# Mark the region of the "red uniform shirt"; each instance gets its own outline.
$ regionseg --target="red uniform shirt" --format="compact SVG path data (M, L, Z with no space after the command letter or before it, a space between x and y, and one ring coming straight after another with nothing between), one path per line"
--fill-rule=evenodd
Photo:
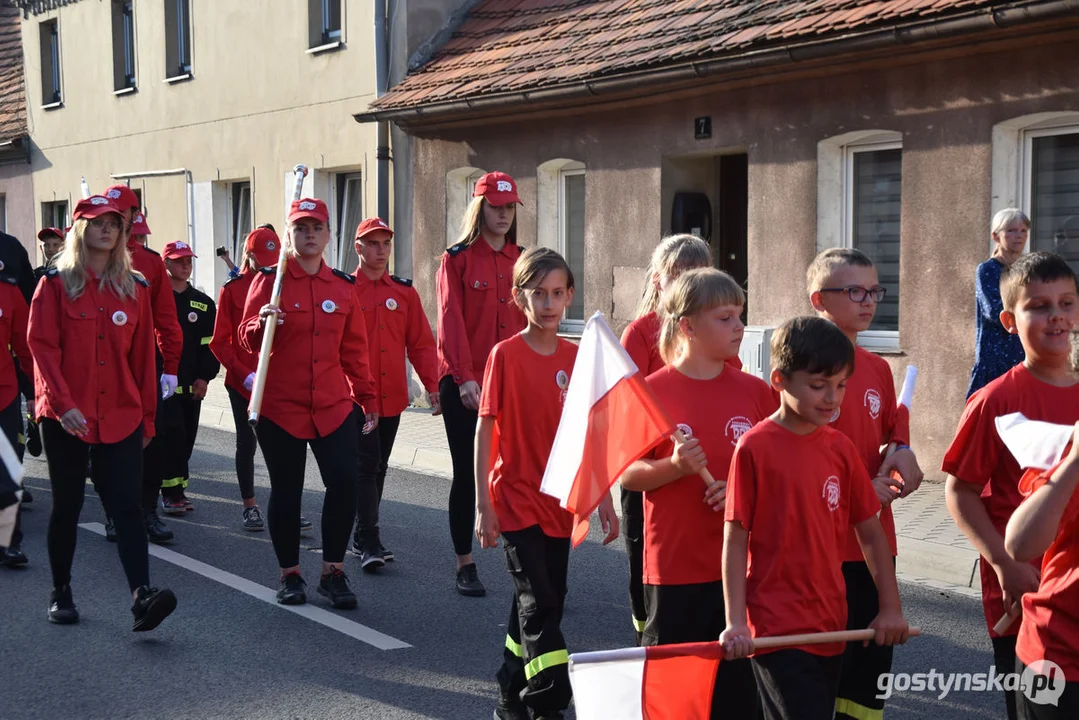
M849 527L874 517L880 506L856 447L844 434L824 426L807 435L798 435L767 419L746 433L735 450L729 474L725 520L738 521L749 531L749 554L746 595L749 625L755 637L844 630L847 618L847 602L842 567L843 552ZM844 644L799 647L809 653L828 656L843 653Z
M371 349L370 368L375 385L376 405L380 416L393 417L401 414L409 403L409 385L405 358L407 353L427 392L438 392L437 356L433 334L423 310L420 298L411 281L385 273L377 280L372 281L358 269L354 273L358 300L365 319L368 341Z
M495 344L513 336L526 327L526 321L511 295L513 267L521 251L516 244L508 242L496 253L483 238L478 238L470 245L455 244L444 253L437 275L438 369L439 378L450 374L456 384L480 380L489 355Z
M488 360L483 378L479 415L496 419L495 458L490 475L490 490L493 506L502 530L517 531L537 524L548 537L570 537L573 525L573 516L560 506L558 500L539 491L558 427L565 397L577 352L577 346L560 338L557 352L549 357L534 352L521 335L496 344Z
M652 311L631 322L624 330L621 339L621 343L641 372L645 375L650 375L665 366L659 351L659 339L661 328L661 320L656 312ZM737 357L731 357L724 362L729 366L741 370L743 366L741 360Z
M1079 493L1074 491L1058 528L1056 537L1044 556L1040 583L1038 591L1024 594L1022 599L1023 615L1017 641L1016 654L1027 667L1038 660L1049 660L1062 667L1067 683L1079 682ZM1044 484L1044 478L1036 484Z
M0 275L0 345L8 345L14 353L0 353L0 408L5 408L17 398L20 392L14 359L17 358L19 367L33 383L33 361L27 342L27 330L29 310L24 297L14 277Z
M68 298L58 271L50 270L38 284L30 309L28 341L34 362L36 417L58 420L69 410L78 409L86 418L88 434L81 439L88 443L116 443L130 436L141 424L145 438L153 438L158 388L156 379L153 328L148 285L138 282L136 297L122 300L108 290L99 290L99 280L91 274L81 295L73 301Z
M225 384L238 392L245 398L249 398L250 394L244 387L244 380L257 369L258 358L256 353L250 352L239 343L237 333L238 326L244 316L244 307L248 291L255 276L254 272L244 272L239 276L226 282L220 291L213 333L210 343L210 350L226 370Z
M846 390L839 417L829 425L844 434L852 440L870 477L875 477L882 463L881 447L891 442L908 444L906 423L900 423L895 390L890 366L881 357L856 346L854 372L846 384ZM893 558L897 553L897 541L892 511L889 507L880 509L880 521L887 537ZM848 534L843 561L848 562L864 562L864 556L852 527Z
M276 328L261 413L296 438L307 439L327 436L341 426L353 408L353 397L363 405L373 407L374 393L368 365L368 348L364 320L356 301L353 279L345 273L332 270L324 262L315 274L309 275L295 262L289 262L283 284L280 307L284 314L284 323ZM241 346L253 354L259 351L264 329L258 315L260 308L269 303L277 268L263 268L253 280L244 308L244 318L238 332Z
M1003 536L1009 519L1022 500L1018 485L1023 473L1015 459L1003 444L995 426L995 419L1000 416L1021 411L1028 419L1070 425L1079 420L1079 384L1066 388L1053 386L1038 380L1021 363L973 394L968 400L954 438L944 457L942 470L964 482L982 487L981 499L995 528ZM1005 612L1002 592L994 570L984 557L980 561L983 607L991 637L1000 637L991 629ZM1015 635L1018 631L1014 626L1005 635ZM1039 565L1042 558L1036 558L1031 564Z
M150 298L153 326L163 361L163 374L177 375L183 346L183 334L178 321L174 297L163 261L159 254L135 241L129 241L127 246L130 254L132 267L144 276L149 283Z
M643 583L653 585L675 585L722 581L723 514L715 511L703 501L706 487L699 474L682 477L660 488L644 492L644 560ZM699 440L707 458L709 471L717 481L725 481L737 441L747 431L775 411L777 404L769 386L758 378L729 368L712 380L695 380L670 367L665 367L650 376L647 382L662 406L683 431ZM649 455L653 458L671 457L674 443L667 439Z

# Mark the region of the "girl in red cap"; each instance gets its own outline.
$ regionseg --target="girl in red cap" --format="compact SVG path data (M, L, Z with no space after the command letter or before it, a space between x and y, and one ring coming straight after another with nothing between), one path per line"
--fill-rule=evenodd
M451 535L457 557L456 591L466 596L484 596L486 592L471 556L475 511L474 442L481 391L480 383L488 357L494 345L513 336L526 327L525 318L512 297L513 267L521 252L516 243L516 205L521 204L515 182L506 173L492 172L482 176L476 184L473 200L466 211L459 241L445 251L437 275L437 341L440 402L453 464L453 478L449 499L449 516Z
M357 601L341 568L355 516L358 473L357 422L362 422L369 433L378 424L373 387L367 360L367 341L364 318L356 300L353 277L323 263L323 253L330 239L327 208L323 201L305 198L292 203L289 215L289 252L279 307L270 304L276 268L263 267L251 284L238 334L241 345L250 353L259 351L265 322L278 322L269 363L265 393L256 430L270 476L269 529L280 569L280 587L276 598L283 604L300 604L307 601L299 563L300 512L308 444L314 453L326 489L322 515L323 564L318 592L328 598L334 608L356 608ZM353 396L368 413L359 421L353 411Z
M47 616L52 623L69 624L79 621L69 582L84 491L87 462L91 460L93 482L115 521L119 555L133 596L134 631L152 630L176 608L176 596L169 590L149 587L148 546L140 506L143 448L154 435L157 392L154 362L154 341L148 282L133 270L122 237L123 226L119 209L105 196L94 196L79 202L74 213L74 225L63 253L38 286L30 308L28 339L35 366L37 408L54 499L48 530L48 548L54 586Z

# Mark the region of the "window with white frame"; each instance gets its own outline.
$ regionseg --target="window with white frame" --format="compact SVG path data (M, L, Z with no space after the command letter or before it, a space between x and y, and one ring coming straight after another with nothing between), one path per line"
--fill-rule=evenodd
M39 28L41 73L42 103L46 107L58 105L62 102L59 29L58 20L54 19L40 23Z
M566 309L563 325L566 330L583 331L584 319L584 265L585 245L584 241L585 229L585 172L583 168L564 169L559 172L559 250L569 265L575 280L575 294L571 305Z
M460 235L462 223L469 205L472 201L476 184L485 171L478 168L465 166L453 169L447 173L445 187L445 202L446 206L445 229L446 243L447 247L456 243Z
M1022 174L1024 207L1031 219L1032 227L1029 243L1030 250L1052 252L1063 256L1075 270L1079 271L1079 126L1070 126L1039 130L1031 130L1024 133L1024 157Z
M231 242L230 253L235 262L239 263L241 258L246 238L252 229L251 192L251 183L247 181L234 182L229 185L230 207L229 213Z
M122 91L136 87L135 66L134 13L132 0L113 0L112 7L113 56L114 76L114 91Z
M336 257L332 258L332 264L344 272L353 273L358 266L358 257L355 251L354 237L356 230L363 219L363 188L361 173L340 173L335 176L336 204L336 233L337 241L334 245Z
M166 80L183 79L190 75L192 69L191 58L191 27L190 0L164 0L165 8L166 62Z
M68 205L67 201L42 202L42 227L54 227L62 230L68 226Z
M0 194L0 232L7 232L7 224L6 219L7 215L6 210L6 194Z
M309 12L309 48L316 48L342 42L342 0L308 0Z
M886 289L886 297L878 305L873 323L860 340L867 340L866 345L872 345L875 339L886 345L889 337L894 341L899 328L900 272L900 235L902 147L897 142L846 146L843 191L844 213L844 245L858 249L870 257L877 269L879 283Z

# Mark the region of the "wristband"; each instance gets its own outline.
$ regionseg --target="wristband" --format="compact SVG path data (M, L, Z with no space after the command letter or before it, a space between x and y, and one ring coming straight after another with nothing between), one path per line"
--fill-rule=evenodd
M895 451L897 452L901 450L912 450L910 446L911 445L904 444L900 444L895 447Z

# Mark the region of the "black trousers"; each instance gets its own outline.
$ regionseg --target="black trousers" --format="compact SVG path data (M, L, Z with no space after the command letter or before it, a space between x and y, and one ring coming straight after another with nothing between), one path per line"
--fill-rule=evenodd
M725 626L725 607L722 581L682 585L643 585L643 591L650 612L640 643L645 646L717 641ZM748 657L734 660L723 660L718 666L713 691L710 717L714 720L733 718L756 719L759 710L756 684L751 664Z
M359 482L357 496L357 524L353 540L359 545L366 541L379 542L379 512L389 460L401 420L400 416L380 417L378 427L369 434L363 435L362 412L357 408L359 467Z
M0 429L11 444L20 462L23 460L24 449L23 420L20 396L16 396L14 400L0 412ZM16 515L16 521L11 540L11 546L20 545L23 539L23 534L21 530L21 503Z
M643 588L643 561L644 541L643 492L627 490L623 488L621 492L625 544L629 562L629 595L632 618L637 644L641 644L641 638L648 616L647 600Z
M474 444L478 412L465 407L461 400L458 386L449 375L441 379L439 386L440 401L451 457L453 476L449 497L449 520L451 537L456 555L467 555L471 553L475 521L475 507Z
M162 468L161 491L163 496L177 499L182 496L190 478L189 462L196 440L202 401L195 398L188 387L183 387L183 393L178 393L166 400L162 401L158 416L157 430L161 434L162 450L161 456Z
M827 657L815 655L799 649L784 649L755 656L751 660L765 720L832 720L835 710L836 694L842 660L841 655Z
M1052 686L1054 689L1059 687L1058 683L1064 683L1063 692L1055 702L1044 702L1050 699L1047 689L1039 687L1030 687L1025 694L1021 689L1014 693L1017 705L1017 712L1019 720L1071 720L1079 717L1079 682L1065 682L1062 677L1054 677ZM1027 668L1017 657L1015 665L1015 672L1021 675ZM1035 699L1042 699L1042 703L1035 703L1027 693L1032 694ZM1039 698L1040 694L1048 697ZM1003 671L1002 667L997 671Z
M514 591L507 627L507 637L503 655L503 663L496 676L503 696L521 699L537 717L559 713L569 705L572 695L568 674L568 655L564 638L560 628L565 602L570 542L569 538L553 538L546 535L538 525L521 530L502 532L503 542L508 568L513 579Z
M1006 672L1008 668L1015 667L1017 662L1016 651L1017 635L1010 635L991 639L993 649L995 666L1001 672ZM1004 696L1008 720L1017 720L1018 716L1016 693L1005 691Z
M324 562L339 563L343 561L355 515L358 466L355 413L350 413L339 427L328 435L308 440L296 438L265 416L260 419L256 431L267 466L271 487L268 509L269 531L280 568L287 568L299 565L300 518L308 444L314 454L325 488L321 522Z
M53 502L48 529L47 543L54 588L70 584L79 518L83 504L87 463L91 463L91 478L98 493L109 510L116 529L118 553L131 590L149 584L147 539L140 504L140 489L143 469L142 430L141 426L126 438L116 443L106 444L89 444L65 432L58 421L42 418L40 426L53 495Z
M142 505L144 512L155 512L166 466L166 452L165 444L168 436L166 419L168 411L166 403L159 396L156 404L155 417L155 436L143 451L142 476ZM108 515L112 517L112 507L103 499ZM160 374L157 378L157 387L160 387ZM164 427L166 432L160 430Z
M255 431L248 421L248 401L237 391L230 386L226 386L235 425L235 468L242 499L246 500L255 498L254 485L254 458L257 446L257 440Z
M865 648L861 642L848 643L842 657L842 665L837 695L836 714L837 720L847 719L858 720L865 717L868 711L883 711L885 700L875 697L880 693L878 682L880 675L892 672L893 646L881 646L872 642ZM848 612L847 630L866 629L879 612L879 598L874 580L866 562L843 562L842 569L845 581Z

